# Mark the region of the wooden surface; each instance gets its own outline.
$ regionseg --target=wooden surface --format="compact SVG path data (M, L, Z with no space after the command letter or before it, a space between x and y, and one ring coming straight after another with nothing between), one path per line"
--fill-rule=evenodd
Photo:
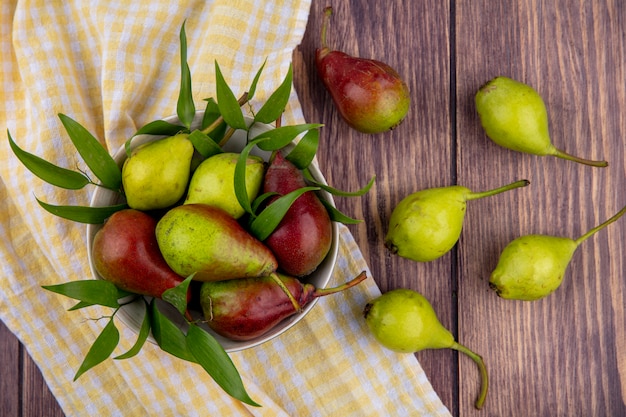
M359 134L343 124L317 77L314 60L324 2L313 0L308 29L301 45L294 53L294 81L307 121L324 123L318 160L330 183L341 189L359 189L375 173L378 182L367 196L360 198L337 198L338 207L365 222L350 227L383 291L400 287L418 289L431 301L441 320L463 344L483 355L490 372L491 386L486 405L480 413L472 408L478 388L478 375L474 362L449 350L418 352L417 356L433 386L453 415L514 416L626 416L626 315L624 310L626 282L626 217L585 242L576 252L561 288L547 298L533 303L499 299L488 287L488 278L504 245L521 234L538 233L577 237L626 206L625 142L626 134L626 7L622 0L490 1L337 1L328 43L350 54L385 60L407 80L413 100L407 120L395 131L375 136ZM464 229L458 245L444 258L422 265L388 254L382 244L391 210L405 195L423 188L459 184L481 192L523 178L530 180L531 186L486 199L469 202ZM479 86L496 75L505 75L532 85L546 99L553 141L559 147L588 158L609 160L609 168L593 168L554 158L520 154L496 146L483 134L472 100ZM0 324L0 416L62 416L61 412L27 353L12 334Z

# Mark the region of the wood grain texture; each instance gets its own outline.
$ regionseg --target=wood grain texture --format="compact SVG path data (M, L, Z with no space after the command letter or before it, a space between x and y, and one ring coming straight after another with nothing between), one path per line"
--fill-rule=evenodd
M381 135L364 135L351 130L340 118L317 75L314 59L324 7L330 3L313 0L307 30L301 45L294 52L294 83L307 121L323 123L318 161L329 182L339 189L356 190L376 174L375 187L364 197L335 199L341 211L365 221L350 227L382 291L403 287L418 290L430 300L443 322L463 344L483 355L491 375L491 390L483 411L474 411L473 402L478 389L478 375L474 362L449 350L416 353L434 388L454 416L626 416L626 258L626 217L590 238L577 250L560 289L538 302L518 302L500 299L488 288L488 278L505 244L522 234L542 233L576 238L626 205L626 8L622 0L490 1L336 1L328 40L331 47L357 56L385 60L405 78L411 91L412 103L408 117L398 129ZM382 246L391 210L405 195L423 188L459 184L481 192L522 178L531 180L531 186L468 203L465 226L458 245L440 260L422 265L390 255ZM474 108L474 94L480 85L496 75L506 75L532 85L545 98L553 141L560 148L583 157L609 160L609 168L598 169L554 158L521 154L498 147L484 135ZM15 338L5 330L1 337L2 384L10 389L0 408L9 415L62 415L36 369ZM4 370L19 372L19 376L5 383Z
M20 379L21 375L20 370L20 345L18 339L14 337L7 327L0 321L0 417L16 416L20 416Z

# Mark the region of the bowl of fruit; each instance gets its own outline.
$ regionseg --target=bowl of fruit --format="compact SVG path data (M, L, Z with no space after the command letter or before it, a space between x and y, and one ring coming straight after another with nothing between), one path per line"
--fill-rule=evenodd
M270 140L275 127L246 118L247 129L233 129L207 154L200 154L197 139L187 134L162 135L140 134L115 154L114 159L122 169L123 191L119 192L100 187L92 194L91 207L128 207L115 212L102 224L91 224L86 228L89 262L93 277L110 281L133 295L118 314L119 320L139 334L146 314L144 303L154 298L159 311L184 332L190 321L198 324L211 333L228 353L256 346L283 333L300 321L314 306L320 295L324 295L335 265L338 249L338 227L328 211L335 207L332 195L321 187L328 184L315 164L309 164L304 171L290 161L290 154L296 150L296 141L264 149L256 145ZM178 311L163 294L181 284L186 283L186 309ZM202 124L204 112L197 112L190 127L197 132ZM181 123L176 115L163 120L174 126Z

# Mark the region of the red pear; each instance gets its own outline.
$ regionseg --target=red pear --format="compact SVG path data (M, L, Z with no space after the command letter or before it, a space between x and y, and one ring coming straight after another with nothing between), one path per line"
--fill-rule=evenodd
M363 271L355 278L340 286L327 289L318 289L309 283L304 284L296 278L278 274L262 277L210 282L203 283L200 292L200 301L205 318L209 327L222 336L235 340L248 340L261 336L269 331L286 318L297 313L315 298L339 292L356 285L368 277ZM298 304L299 308L294 307L294 301ZM276 280L282 281L282 286L278 284ZM290 291L289 295L284 291Z
M330 250L332 239L332 224L327 210L313 191L308 191L297 198L272 234L264 242L272 251L276 257L279 268L287 274L299 277L307 275L314 271L324 259ZM273 192L284 195L303 187L307 185L301 171L279 153L276 153L266 172L264 180L264 193Z
M102 278L111 282L120 288L135 293L160 298L164 291L174 287L183 281L182 277L177 274L168 266L159 250L155 234L156 220L144 212L133 209L126 209L114 213L96 233L94 237L92 250L94 266Z
M325 17L322 29L321 48L316 49L316 62L318 74L329 92L340 114L349 125L356 130L365 133L380 133L394 128L402 122L408 112L410 101L408 86L401 78L397 71L385 63L377 60L355 57L340 51L330 49L326 43L326 34L332 12L332 8L328 6L325 10Z

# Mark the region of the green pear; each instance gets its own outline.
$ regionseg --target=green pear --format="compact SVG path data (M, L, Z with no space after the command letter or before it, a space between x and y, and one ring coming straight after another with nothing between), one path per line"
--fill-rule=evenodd
M466 354L478 365L482 380L481 390L475 404L476 408L480 409L483 405L486 398L488 387L488 373L482 357L455 341L454 337L440 322L431 304L422 294L410 289L394 289L383 294L367 303L364 309L364 316L368 327L377 341L390 350L406 353L412 353L427 349L437 349L450 348Z
M177 135L161 139L141 145L132 151L131 156L125 160L122 170L122 182L128 205L132 208L139 210L150 210L166 208L171 206L177 202L184 196L190 176L190 167L194 149L186 134L177 134Z
M411 194L404 198L394 209L391 215L387 234L385 240L385 245L391 252L408 259L421 262L426 262L434 260L442 256L451 250L460 237L466 210L466 202L493 195L530 184L527 180L521 180L499 188L483 192L473 192L464 186L454 186L425 189Z
M203 161L196 169L191 179L185 204L201 203L221 208L235 218L239 218L246 212L236 197L234 183L235 169L240 153L221 153L212 156ZM249 201L254 200L258 194L263 180L265 164L262 158L255 156L249 156L246 160L245 183Z
M204 204L189 204L173 207L158 221L156 228L156 235L159 248L167 264L178 274L184 277L195 274L193 279L199 281L215 281L231 279L264 276L274 272L277 267L276 258L269 249L249 233L231 216L222 209Z
M577 157L558 149L552 144L549 131L547 110L542 97L531 87L525 84L503 76L499 76L492 79L479 88L475 96L475 104L483 127L488 137L498 145L517 151L542 156L550 155L592 166L604 167L609 164L605 161L593 161Z
M609 219L589 231L577 239L537 234L522 236L511 241L504 249L501 254L497 265L490 277L490 286L501 298L531 301L543 298L555 291L561 284L567 269L576 250L582 242L623 215L626 211L625 207Z

